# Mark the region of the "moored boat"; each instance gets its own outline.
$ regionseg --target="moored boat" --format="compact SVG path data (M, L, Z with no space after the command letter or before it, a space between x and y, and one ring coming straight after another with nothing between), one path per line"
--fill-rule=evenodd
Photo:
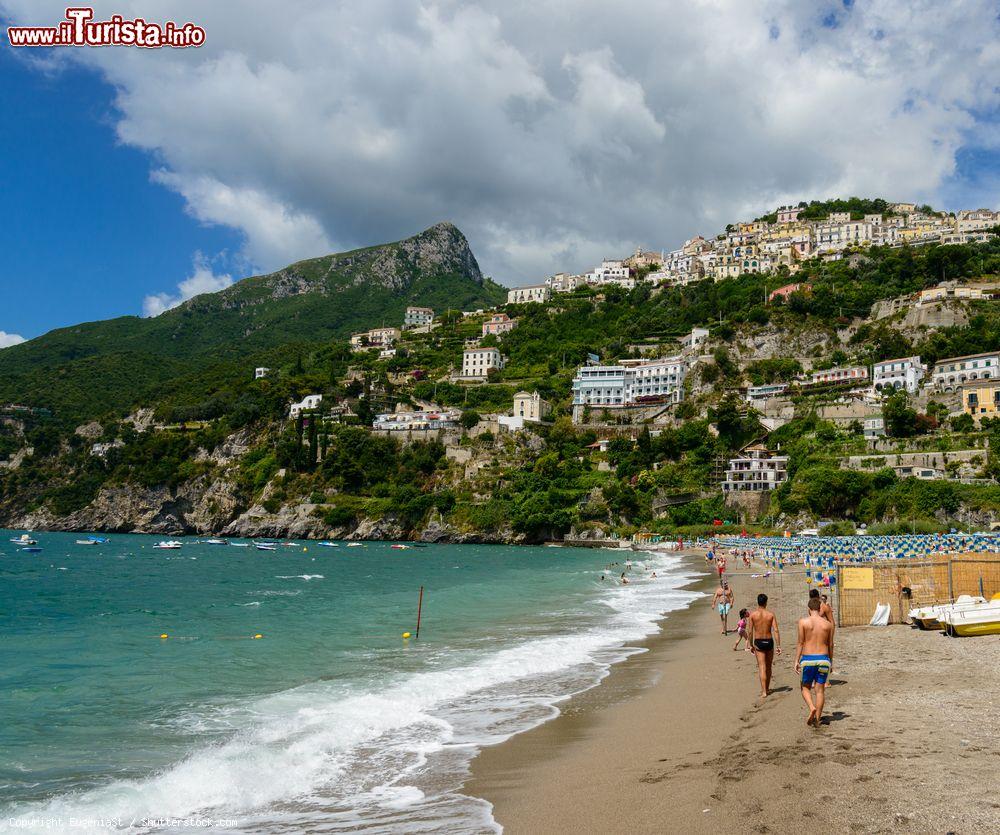
M19 537L10 539L10 542L23 546L32 546L37 545L37 540L32 539L26 532Z
M155 544L152 547L156 549L167 550L174 550L179 549L183 546L181 542L174 540L162 541Z

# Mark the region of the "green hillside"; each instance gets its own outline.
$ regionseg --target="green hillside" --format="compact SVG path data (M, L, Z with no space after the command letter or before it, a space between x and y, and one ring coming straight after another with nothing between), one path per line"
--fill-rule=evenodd
M199 296L155 318L124 317L63 328L0 352L0 402L17 402L52 410L59 422L75 422L150 401L168 382L208 374L247 373L245 367L291 351L308 349L381 324L400 326L406 305L425 305L436 309L492 306L504 298L503 288L484 278L463 234L451 224L442 223L403 241L302 261L271 274L244 279L221 292Z

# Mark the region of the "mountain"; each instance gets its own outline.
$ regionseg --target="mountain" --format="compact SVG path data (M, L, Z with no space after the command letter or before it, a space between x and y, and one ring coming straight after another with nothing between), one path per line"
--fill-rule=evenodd
M77 421L144 402L165 382L194 375L210 366L248 364L255 358L266 358L269 351L289 346L312 346L348 337L350 333L384 324L400 326L406 305L428 306L438 310L492 306L504 298L504 289L484 277L463 233L451 223L441 223L405 240L302 261L270 274L247 278L222 291L198 296L154 318L124 317L63 328L0 352L0 402L17 402L52 410L57 419Z

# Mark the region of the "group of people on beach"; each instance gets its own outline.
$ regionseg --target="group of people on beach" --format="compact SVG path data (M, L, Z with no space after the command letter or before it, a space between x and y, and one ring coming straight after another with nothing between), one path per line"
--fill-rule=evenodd
M821 721L825 700L825 688L833 667L835 622L832 609L825 594L814 588L809 591L806 616L798 620L795 671L800 677L800 690L804 701L809 710L807 724L818 727ZM770 696L773 661L775 654L781 655L781 640L777 617L768 607L768 596L763 593L757 595L757 607L752 611L745 608L739 610L739 619L736 630L738 635L734 651L745 641L745 650L756 657L762 699ZM723 570L719 571L720 585L716 590L711 605L720 614L722 635L728 635L728 617L734 605L735 597ZM720 556L715 560L725 566L725 558Z

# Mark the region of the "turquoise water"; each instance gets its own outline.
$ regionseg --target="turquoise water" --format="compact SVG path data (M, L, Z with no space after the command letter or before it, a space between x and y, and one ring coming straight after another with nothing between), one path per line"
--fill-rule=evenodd
M493 831L488 806L457 791L475 750L552 717L559 700L596 682L626 652L623 645L653 631L659 614L685 606L695 595L682 589L698 570L673 555L640 555L628 587L600 578L608 561L625 559L615 552L579 549L433 545L396 551L387 542L326 549L311 541L269 552L184 540L180 550L154 550L159 537L112 535L105 545L77 546L75 534L37 534L41 553L24 553L5 531L0 539L0 831L17 821L80 818L90 827L182 832L191 816L201 816L205 830L295 831L304 827L332 831ZM400 637L415 628L419 586L426 587L420 640Z

